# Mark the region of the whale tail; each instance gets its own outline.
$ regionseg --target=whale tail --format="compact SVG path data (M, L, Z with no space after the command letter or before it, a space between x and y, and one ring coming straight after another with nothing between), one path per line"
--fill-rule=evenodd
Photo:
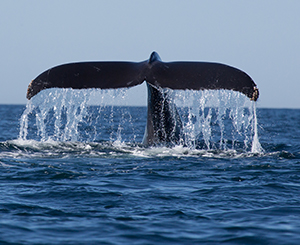
M169 145L180 144L182 137L182 123L176 107L169 93L162 89L164 88L177 89L182 90L189 89L193 90L216 89L224 89L238 91L244 94L254 101L258 100L259 92L255 84L249 75L239 69L222 64L217 63L197 62L162 62L158 54L154 51L148 60L141 62L86 62L65 64L51 68L42 73L29 84L27 92L27 98L30 99L42 90L49 88L64 88L83 89L94 88L109 89L129 87L135 86L146 81L148 90L148 104L147 123L143 143L147 145L156 145L165 144Z
M143 144L148 145L160 145L161 143L166 144L170 146L177 145L181 143L183 139L182 122L180 116L178 112L171 93L161 88L157 88L147 83L148 96L147 117L147 122L144 136L143 140Z
M66 88L81 89L94 88L109 89L129 87L139 85L145 81L155 87L177 89L183 90L188 89L196 90L213 89L224 89L238 91L246 95L252 100L256 101L259 95L256 85L248 74L238 69L224 64L203 62L162 62L158 54L154 51L148 60L141 62L84 62L64 64L49 69L42 73L29 84L27 92L27 98L30 99L42 90L49 88Z

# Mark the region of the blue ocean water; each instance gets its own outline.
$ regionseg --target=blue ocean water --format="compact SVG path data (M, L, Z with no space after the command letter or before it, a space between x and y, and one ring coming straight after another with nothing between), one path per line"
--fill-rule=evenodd
M256 109L259 144L253 135L255 130L254 114L249 106L241 111L237 107L227 110L221 105L217 109L204 105L198 118L193 117L198 113L189 108L183 108L181 114L185 124L187 137L191 144L172 147L144 147L141 143L146 122L146 107L108 106L87 106L85 96L79 94L80 102L73 107L56 96L58 102L33 102L40 106L32 109L32 105L0 105L0 244L224 244L299 244L300 238L300 109ZM195 120L201 120L198 129L189 130ZM65 101L74 103L72 96Z

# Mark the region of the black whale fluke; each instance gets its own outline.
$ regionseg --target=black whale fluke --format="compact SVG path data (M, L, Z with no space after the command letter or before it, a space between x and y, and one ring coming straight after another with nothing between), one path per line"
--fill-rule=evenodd
M29 84L27 92L27 98L30 99L42 90L49 88L64 88L83 89L94 88L109 89L129 87L139 85L145 81L150 84L156 87L185 90L186 89L198 90L211 89L224 89L238 91L246 95L252 100L256 101L259 95L256 85L251 78L244 72L236 68L217 63L199 62L162 62L158 54L154 51L148 60L141 62L84 62L64 64L48 69L37 77Z
M29 84L26 98L30 99L42 90L49 88L66 88L81 89L94 88L109 89L129 87L135 86L146 81L148 93L147 122L143 142L146 145L165 145L170 146L180 144L184 141L181 119L171 94L162 88L179 89L183 90L188 89L196 90L211 89L225 89L238 91L243 93L252 100L256 101L259 95L256 85L250 77L242 71L232 67L223 64L200 62L162 62L158 54L154 51L148 60L139 63L129 62L86 62L65 64L50 69L42 73Z

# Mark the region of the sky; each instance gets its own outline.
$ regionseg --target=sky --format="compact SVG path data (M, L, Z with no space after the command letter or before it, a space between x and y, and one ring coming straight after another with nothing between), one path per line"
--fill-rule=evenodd
M0 104L27 104L26 93L28 84L43 71L60 64L78 61L146 61L153 50L157 51L163 61L203 61L224 63L239 68L250 75L260 89L260 97L256 105L262 108L300 108L300 84L299 80L300 60L300 0L225 0L190 0L186 1L172 0L112 0L108 1L94 0L54 0L48 1L32 0L22 1L0 0ZM146 105L146 89L143 85L136 88L129 97L132 103L138 105Z

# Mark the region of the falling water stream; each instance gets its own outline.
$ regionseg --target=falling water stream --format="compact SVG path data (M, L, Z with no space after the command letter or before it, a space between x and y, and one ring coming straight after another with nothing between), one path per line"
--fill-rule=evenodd
M48 89L40 93L29 101L20 120L20 128L19 139L24 140L34 139L43 142L49 141L78 142L76 141L93 142L103 141L135 143L138 139L137 134L140 129L136 129L135 120L129 107L112 106L116 100L125 106L128 94L128 89L106 90L94 89L84 90L62 89ZM258 140L256 110L255 103L239 92L221 90L213 91L198 91L186 90L184 91L171 91L183 123L184 139L184 145L191 149L222 150L231 150L242 149L247 152L257 153L263 151ZM96 109L91 110L91 97L98 97ZM103 131L109 131L109 138L105 137ZM146 117L144 121L146 126Z

